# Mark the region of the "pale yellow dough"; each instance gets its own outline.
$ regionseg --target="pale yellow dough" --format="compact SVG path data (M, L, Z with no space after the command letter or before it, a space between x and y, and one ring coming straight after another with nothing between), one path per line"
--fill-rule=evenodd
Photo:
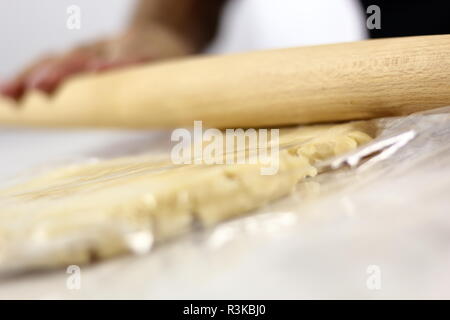
M146 156L132 157L101 161L97 163L73 166L59 169L16 186L0 191L0 268L11 264L21 267L50 267L71 264L80 264L130 251L145 251L153 241L159 242L177 236L198 226L211 226L221 221L238 216L290 193L299 181L317 174L314 164L318 161L349 151L369 141L374 134L374 128L364 121L333 126L325 125L282 129L280 133L280 167L277 175L260 175L261 165L190 165L176 166L167 160L156 161Z

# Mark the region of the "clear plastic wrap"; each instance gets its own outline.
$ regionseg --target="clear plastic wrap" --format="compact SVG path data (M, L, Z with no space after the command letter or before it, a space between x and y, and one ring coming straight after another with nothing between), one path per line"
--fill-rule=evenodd
M138 293L141 298L167 297L232 298L388 298L433 298L450 297L450 258L449 253L450 235L450 107L403 117L371 120L378 129L377 137L371 142L347 154L316 164L322 173L301 183L291 195L244 216L204 230L197 230L163 246L152 254L105 263L102 267L85 268L89 279L108 278L110 283L93 283L90 293L105 297L121 297L112 288L124 288ZM132 253L147 253L152 247L153 235L141 230L127 230L122 226L117 229ZM370 265L381 269L381 287L373 291L368 284ZM44 280L38 280L32 295L42 295ZM117 278L114 273L124 268L128 275ZM58 290L57 297L68 297L72 294ZM56 274L52 276L54 284L64 275ZM81 293L73 297L86 297ZM235 285L242 284L236 292Z

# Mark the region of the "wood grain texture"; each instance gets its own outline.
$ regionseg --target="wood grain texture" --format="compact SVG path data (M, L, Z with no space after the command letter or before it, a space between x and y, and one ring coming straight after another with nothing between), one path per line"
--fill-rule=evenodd
M338 44L254 52L232 55L189 58L176 61L145 65L103 74L78 76L66 82L54 96L48 97L32 91L16 109L11 101L0 100L0 122L36 125L63 126L152 127L175 127L193 124L193 120L203 120L206 125L213 127L250 127L342 121L401 115L442 106L450 105L450 35L396 38Z

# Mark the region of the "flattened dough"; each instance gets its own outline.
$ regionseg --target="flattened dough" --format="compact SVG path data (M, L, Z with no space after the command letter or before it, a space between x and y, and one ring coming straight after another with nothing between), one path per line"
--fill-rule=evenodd
M153 241L157 242L172 238L190 230L195 226L210 226L226 219L236 217L290 193L300 180L318 174L313 164L318 160L325 159L351 150L371 140L375 129L364 121L332 126L327 125L291 128L280 130L280 166L277 175L260 175L261 164L223 165L189 165L175 166L169 161L159 161L143 156L101 161L93 164L72 166L59 169L16 186L0 191L0 268L5 266L41 268L84 263L130 251L146 251Z
M66 126L162 127L181 127L191 125L196 120L202 120L205 126L216 128L260 127L333 122L369 119L390 116L399 116L450 105L450 93L448 89L450 80L449 66L450 34L420 37L406 37L259 51L225 55L202 55L149 63L101 73L89 73L77 75L65 81L51 97L31 91L14 109L11 101L0 100L0 124L9 123L25 125Z

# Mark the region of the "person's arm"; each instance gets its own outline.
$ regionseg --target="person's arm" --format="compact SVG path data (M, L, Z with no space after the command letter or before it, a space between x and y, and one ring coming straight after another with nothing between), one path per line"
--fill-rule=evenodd
M141 0L138 4L130 22L130 28L142 29L154 24L160 25L172 31L185 41L192 48L193 52L198 52L204 48L214 37L218 28L218 24L223 7L228 0Z
M49 56L34 63L9 82L1 84L0 89L1 93L14 99L20 99L29 89L36 89L48 93L52 92L66 79L74 74L112 69L143 62L175 57L201 52L213 38L216 33L221 11L227 0L140 0L132 16L128 27L120 34L111 38L81 46L61 55Z

